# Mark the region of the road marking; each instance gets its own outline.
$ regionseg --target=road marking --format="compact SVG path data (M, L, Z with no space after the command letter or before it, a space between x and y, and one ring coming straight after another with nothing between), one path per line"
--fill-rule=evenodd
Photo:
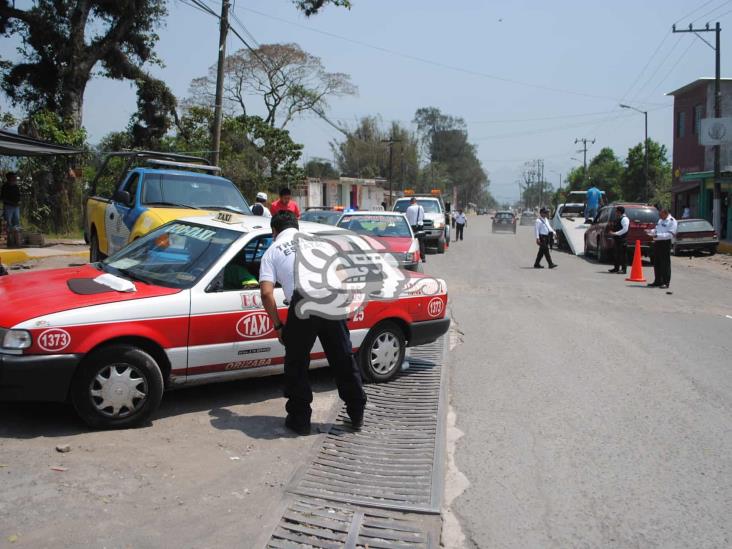
M732 320L732 315L726 315L726 319L727 318Z

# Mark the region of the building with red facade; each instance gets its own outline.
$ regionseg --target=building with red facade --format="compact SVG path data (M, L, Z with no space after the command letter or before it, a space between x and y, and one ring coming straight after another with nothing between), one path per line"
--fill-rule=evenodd
M690 207L692 216L706 219L712 222L712 207L714 180L714 147L700 145L699 134L702 118L714 118L714 78L701 78L667 94L674 97L673 182L672 191L673 197L672 214L680 218L685 206ZM722 238L732 239L732 146L723 144L720 148L720 166L722 173ZM722 78L721 83L722 102L721 107L722 116L732 116L732 78Z

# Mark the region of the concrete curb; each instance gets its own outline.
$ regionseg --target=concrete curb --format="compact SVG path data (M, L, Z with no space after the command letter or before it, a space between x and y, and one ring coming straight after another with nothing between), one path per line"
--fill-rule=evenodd
M84 257L88 258L89 253L88 250L80 251L58 250L51 250L47 248L40 248L36 249L0 250L0 262L5 265L11 265L32 260L39 260L52 257Z

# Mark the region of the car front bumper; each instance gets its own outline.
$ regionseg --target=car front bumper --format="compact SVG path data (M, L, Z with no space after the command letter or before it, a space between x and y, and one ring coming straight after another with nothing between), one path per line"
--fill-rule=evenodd
M28 356L22 355L0 354L0 401L50 401L61 402L67 399L72 378L81 359L81 355L38 355Z
M433 342L448 331L450 324L450 318L444 318L435 320L415 322L411 325L407 347L411 347L421 345Z
M424 234L424 240L437 240L444 235L444 228L430 228L423 230Z

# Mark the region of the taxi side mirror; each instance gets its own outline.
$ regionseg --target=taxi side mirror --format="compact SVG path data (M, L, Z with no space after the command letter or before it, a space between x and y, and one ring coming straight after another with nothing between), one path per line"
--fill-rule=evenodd
M130 205L131 199L130 192L126 191L119 190L114 193L113 197L113 201L121 203L126 205Z

